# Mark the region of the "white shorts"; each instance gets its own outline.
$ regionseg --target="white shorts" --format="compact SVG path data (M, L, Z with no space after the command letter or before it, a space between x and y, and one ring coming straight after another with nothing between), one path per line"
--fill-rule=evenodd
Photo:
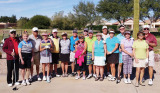
M154 67L155 63L154 58L154 51L150 51L149 54L149 61L148 66Z
M146 59L138 59L138 63L135 62L135 60L134 58L133 67L141 67L146 68L147 64L146 66Z
M97 66L105 66L106 64L105 65L106 57L102 56L95 56L94 59L94 65Z
M70 62L75 62L75 53L74 52L70 52Z

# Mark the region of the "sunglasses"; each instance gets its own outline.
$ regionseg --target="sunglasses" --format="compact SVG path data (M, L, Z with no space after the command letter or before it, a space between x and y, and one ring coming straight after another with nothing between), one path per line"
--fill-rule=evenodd
M11 32L11 34L16 34L16 32Z
M89 32L85 30L84 30L84 32Z
M119 30L124 30L126 28L122 28Z
M144 30L149 30L149 28L144 28Z
M79 37L79 39L84 39L84 37Z

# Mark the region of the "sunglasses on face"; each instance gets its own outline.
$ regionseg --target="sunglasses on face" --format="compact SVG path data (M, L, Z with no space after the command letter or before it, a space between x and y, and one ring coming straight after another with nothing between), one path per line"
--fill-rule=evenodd
M16 34L16 32L11 32L11 34Z
M84 32L89 32L85 30Z
M149 30L149 28L144 28L144 30Z
M124 30L126 28L122 28L119 30Z

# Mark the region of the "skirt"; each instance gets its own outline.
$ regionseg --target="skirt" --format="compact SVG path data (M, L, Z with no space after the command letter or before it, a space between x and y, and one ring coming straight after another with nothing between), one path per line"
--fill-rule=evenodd
M105 66L106 57L102 56L95 56L94 61L94 65L97 66Z
M70 60L70 54L64 54L60 53L60 61L63 62L69 62Z
M134 62L136 61L134 59L133 66L134 67L138 67L145 68L147 66L146 63L146 59L138 59L138 63Z
M119 62L119 53L113 53L111 54L106 56L106 62L110 64L118 64Z

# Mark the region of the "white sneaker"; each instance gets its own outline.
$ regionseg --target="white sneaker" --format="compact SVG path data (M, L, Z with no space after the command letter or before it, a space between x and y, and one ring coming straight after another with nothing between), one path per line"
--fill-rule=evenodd
M86 80L86 77L84 75L82 79L85 80Z
M26 86L26 83L24 79L22 82L22 85Z
M12 87L14 85L11 83L7 85L10 87Z
M47 82L50 83L51 81L50 82L50 78L51 77L47 76Z
M61 75L57 74L56 73L56 77L61 77Z
M126 78L124 78L124 83L127 84L128 82Z
M43 76L43 81L46 81L47 80L45 76Z
M20 85L20 83L18 82L16 82L15 85Z
M76 80L80 79L80 76L76 76L75 78Z
M93 77L96 78L97 77L96 74L93 74Z
M38 74L37 79L38 77L38 81L41 81L42 80Z
M115 81L116 79L116 77L113 77L112 76L111 81Z
M153 83L152 79L149 79L149 81L148 85L152 86L153 84Z
M28 81L30 80L26 80L27 85L31 85L32 84Z
M131 84L131 81L129 77L128 80L128 84Z
M88 79L92 77L92 74L89 74L87 78Z

